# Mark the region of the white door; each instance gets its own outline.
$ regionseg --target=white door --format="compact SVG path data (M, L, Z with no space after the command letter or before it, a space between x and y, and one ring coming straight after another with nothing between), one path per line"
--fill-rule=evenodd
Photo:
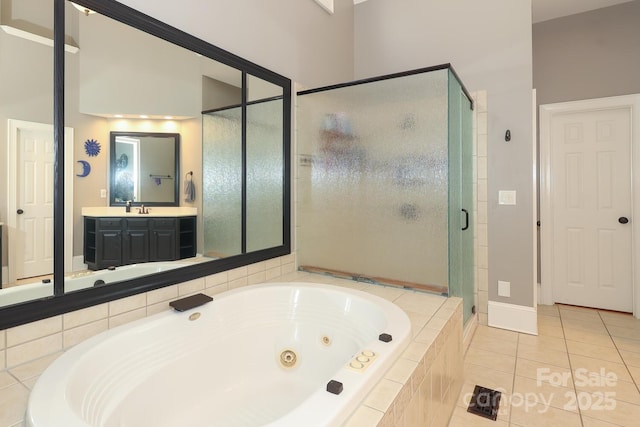
M12 251L12 255L17 257L15 264L17 279L44 275L53 273L53 165L54 161L53 140L53 127L48 125L42 125L37 127L19 129L18 134L17 192L16 211L17 245L16 251Z
M550 187L553 234L553 259L552 278L554 302L629 312L633 311L632 241L631 212L631 111L628 107L597 110L568 112L552 115L550 123Z

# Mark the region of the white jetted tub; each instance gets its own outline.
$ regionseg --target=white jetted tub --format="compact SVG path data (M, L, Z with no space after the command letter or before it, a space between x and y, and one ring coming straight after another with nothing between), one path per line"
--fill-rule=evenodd
M72 348L56 360L39 378L30 396L27 411L27 427L119 426L141 427L182 426L293 426L340 426L403 351L410 339L410 320L401 309L385 299L359 291L334 286L302 283L274 283L240 288L215 296L214 301L183 312L168 311L104 332Z

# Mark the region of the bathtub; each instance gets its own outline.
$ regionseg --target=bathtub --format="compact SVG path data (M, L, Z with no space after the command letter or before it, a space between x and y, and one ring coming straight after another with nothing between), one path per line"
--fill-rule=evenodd
M250 286L216 295L214 301L184 312L167 311L104 332L85 341L63 354L40 376L30 395L26 419L29 427L76 426L238 426L339 426L344 422L405 348L410 338L410 320L401 309L387 300L359 291L327 285L300 283L277 283ZM328 393L326 384L331 382L343 390L338 394ZM381 334L391 335L391 341L378 339Z
M168 262L151 262L147 263L135 264L119 267L114 270L103 270L82 272L72 274L65 278L65 291L69 292L87 288L94 286L100 280L106 284L120 281L131 278L160 272L189 265L184 263ZM53 281L46 283L40 281L1 289L0 290L0 307L27 301L53 296Z

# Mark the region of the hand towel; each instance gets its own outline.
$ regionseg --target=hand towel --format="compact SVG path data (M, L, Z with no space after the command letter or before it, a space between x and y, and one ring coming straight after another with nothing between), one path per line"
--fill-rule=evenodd
M185 192L185 202L190 202L188 203L194 202L196 197L195 186L192 180L193 179L190 179L185 181L184 194Z

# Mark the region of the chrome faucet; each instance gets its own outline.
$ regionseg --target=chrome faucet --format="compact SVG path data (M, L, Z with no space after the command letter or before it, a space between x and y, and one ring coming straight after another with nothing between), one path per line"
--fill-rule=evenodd
M149 212L148 207L146 210L144 205L140 205L142 206L138 209L138 213L141 214L148 214Z

